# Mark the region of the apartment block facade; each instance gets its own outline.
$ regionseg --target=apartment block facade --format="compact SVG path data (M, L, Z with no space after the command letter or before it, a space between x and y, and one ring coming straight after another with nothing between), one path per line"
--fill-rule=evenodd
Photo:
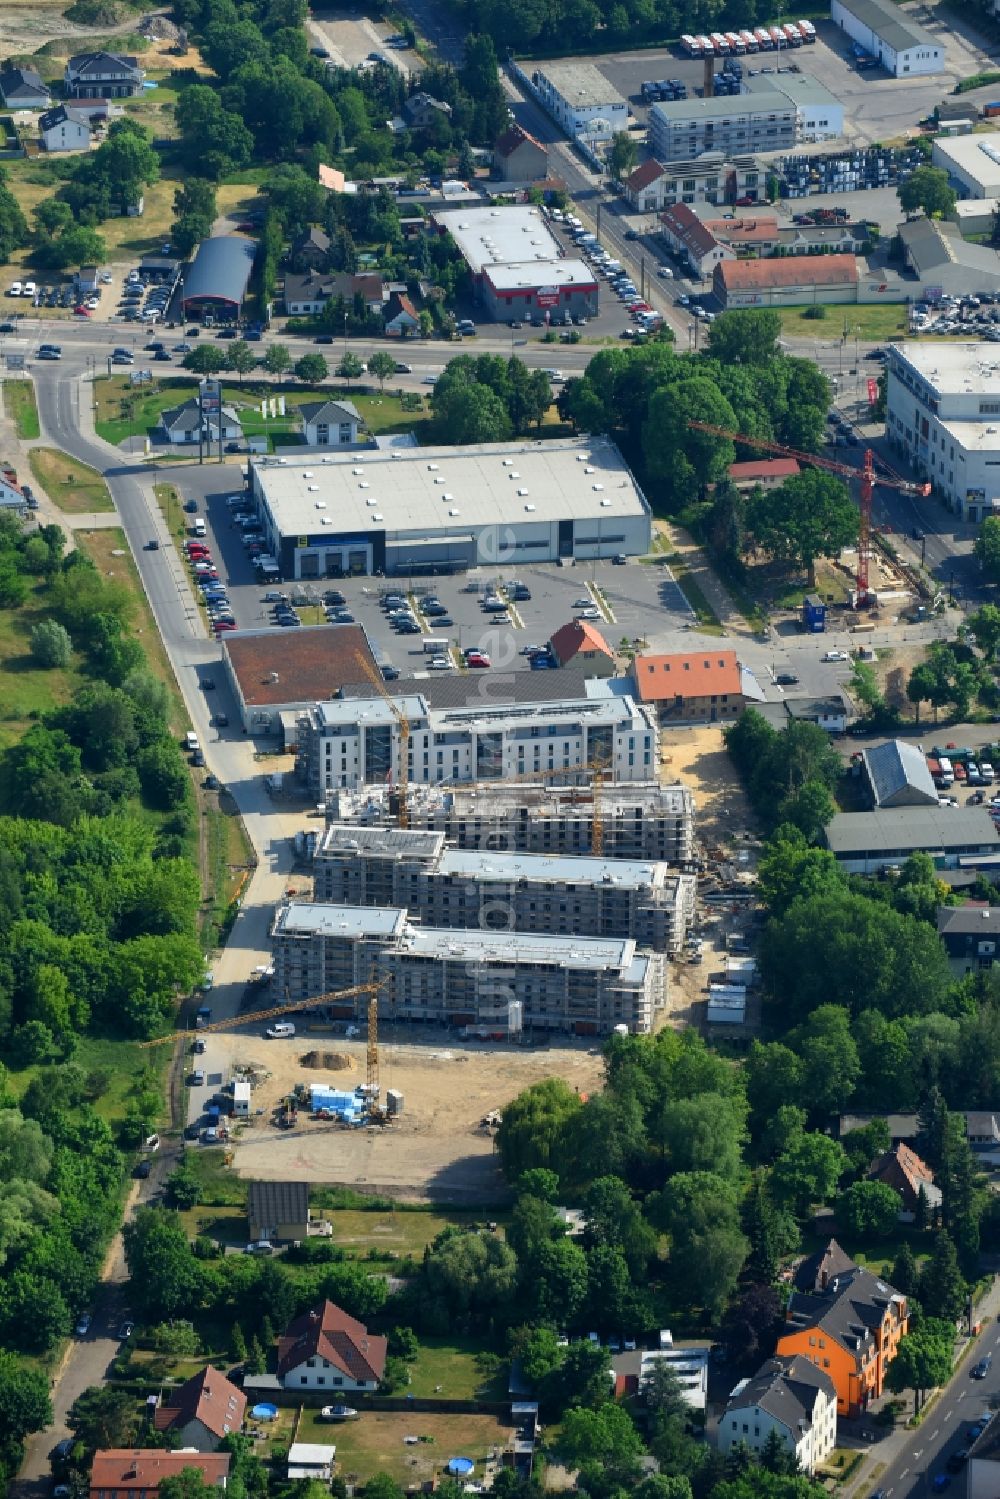
M422 693L389 702L380 698L332 701L317 704L298 721L298 771L317 795L366 783L400 782L401 718L409 725L406 779L411 783L494 781L549 772L582 772L596 765L616 783L650 779L657 763L658 733L654 714L628 697L432 710Z
M695 909L695 876L672 873L665 863L480 851L463 851L448 846L442 833L337 824L328 826L319 841L314 862L314 898L317 902L355 906L404 906L423 926L633 939L642 947L662 952L681 950Z
M752 95L737 95L700 98L653 104L649 116L649 142L654 156L661 163L688 161L708 151L721 151L727 157L792 148L797 138L797 110L794 102L776 90Z
M560 1034L607 1035L623 1024L634 1034L648 1033L666 998L666 959L659 953L639 953L633 940L431 928L413 925L405 908L362 908L328 904L289 903L278 908L272 931L275 990L294 1002L368 983L373 974L383 982L381 1001L397 1021L480 1028L502 1037L525 1028ZM339 1018L363 1018L368 996L362 993L344 1001L331 997L328 1008Z
M468 786L410 786L407 798L409 829L441 833L459 849L562 855L590 854L593 848L594 790L590 785L505 784L492 783ZM694 858L694 801L687 786L664 784L651 779L634 783L600 786L598 796L604 857L614 859L656 860L683 867ZM352 791L334 791L326 801L328 817L357 826L395 825L399 797L383 784L369 784Z
M976 523L1000 510L1000 355L995 344L985 343L944 345L941 341L917 341L891 346L888 367L886 433L893 448L903 453L953 511Z

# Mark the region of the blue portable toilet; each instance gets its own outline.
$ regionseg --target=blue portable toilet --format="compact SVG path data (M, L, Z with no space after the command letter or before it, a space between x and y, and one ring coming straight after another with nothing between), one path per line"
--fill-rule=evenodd
M812 633L821 633L825 631L826 621L826 605L817 595L805 597L802 607L802 620L805 631Z

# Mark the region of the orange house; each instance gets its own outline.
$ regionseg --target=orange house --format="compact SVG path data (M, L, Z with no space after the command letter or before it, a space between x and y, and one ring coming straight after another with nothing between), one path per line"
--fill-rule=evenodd
M837 1390L838 1415L856 1416L864 1412L871 1400L883 1394L886 1370L908 1328L907 1299L888 1284L850 1260L834 1239L825 1248L804 1261L796 1272L786 1314L786 1330L777 1342L778 1355L802 1355L829 1374Z

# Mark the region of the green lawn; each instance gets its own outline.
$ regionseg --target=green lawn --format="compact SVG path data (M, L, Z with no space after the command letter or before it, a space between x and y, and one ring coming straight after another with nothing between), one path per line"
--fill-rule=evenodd
M29 461L32 472L41 487L58 508L68 514L84 514L113 511L114 507L105 481L97 471L58 450L41 447L30 450Z
M331 1425L318 1420L318 1410L303 1410L296 1435L298 1441L335 1444L338 1476L361 1483L377 1473L386 1473L404 1488L423 1484L442 1473L449 1459L457 1455L469 1456L476 1464L477 1478L491 1450L503 1448L510 1435L509 1429L491 1416L411 1412L387 1413L365 1410L357 1421ZM409 1436L427 1439L411 1444L403 1440Z
M453 1225L468 1226L480 1220L481 1215L446 1214L422 1211L358 1211L350 1209L336 1209L323 1212L333 1223L333 1243L360 1258L371 1249L395 1252L402 1256L409 1255L420 1256L433 1239L446 1228Z
M48 617L47 612L39 603L39 594L32 593L21 610L0 610L0 751L19 740L33 718L52 708L69 702L80 679L76 660L66 669L43 669L37 666L30 652L30 632L33 625Z
M851 1259L876 1273L890 1278L893 1264L904 1243L908 1243L919 1266L929 1256L932 1245L928 1236L907 1225L901 1224L890 1238L873 1243L864 1243L839 1230L836 1235L838 1242ZM807 1256L824 1246L829 1240L829 1233L818 1235L802 1234L802 1252Z
M446 1339L422 1338L417 1358L409 1365L411 1379L406 1391L416 1398L430 1397L438 1394L443 1398L458 1400L480 1399L497 1400L504 1398L506 1390L506 1364L502 1365L502 1372L483 1371L476 1357L483 1345L470 1339L454 1338Z
M843 337L846 326L848 345L852 345L856 337L863 342L881 341L905 335L907 326L905 305L894 304L834 305L827 307L825 317L820 319L805 317L806 307L779 309L783 335L826 342Z
M201 1148L187 1152L187 1165L202 1185L202 1204L192 1216L209 1218L208 1207L230 1207L245 1210L247 1190L246 1184L224 1165L224 1150L215 1148Z
M4 405L6 413L13 419L18 437L22 439L33 439L39 437L40 429L33 383L29 378L19 379L8 378L4 382Z
M362 417L368 430L375 434L386 432L415 433L418 442L427 440L420 435L426 429L430 419L430 409L425 397L420 398L421 411L417 412L404 410L400 398L393 393L389 381L385 394L368 396L345 394L354 403Z

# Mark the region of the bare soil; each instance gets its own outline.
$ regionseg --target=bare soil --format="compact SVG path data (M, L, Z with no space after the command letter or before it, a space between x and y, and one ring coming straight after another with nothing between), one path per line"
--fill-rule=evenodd
M531 1084L553 1076L562 1077L584 1096L602 1085L602 1062L596 1048L570 1044L536 1049L458 1042L443 1030L429 1031L422 1037L411 1028L397 1032L383 1019L381 1027L380 1086L404 1093L404 1114L393 1126L354 1129L301 1114L294 1130L278 1130L271 1113L299 1082L314 1083L325 1076L338 1088L351 1088L366 1078L366 1046L327 1033L304 1031L290 1041L265 1041L257 1037L218 1034L216 1044L225 1048L230 1065L255 1063L270 1075L253 1093L254 1116L236 1137L234 1166L239 1175L256 1179L293 1179L346 1185L407 1200L496 1201L506 1194L494 1153L494 1133L480 1122ZM329 1050L351 1065L324 1070L302 1063L307 1055Z

